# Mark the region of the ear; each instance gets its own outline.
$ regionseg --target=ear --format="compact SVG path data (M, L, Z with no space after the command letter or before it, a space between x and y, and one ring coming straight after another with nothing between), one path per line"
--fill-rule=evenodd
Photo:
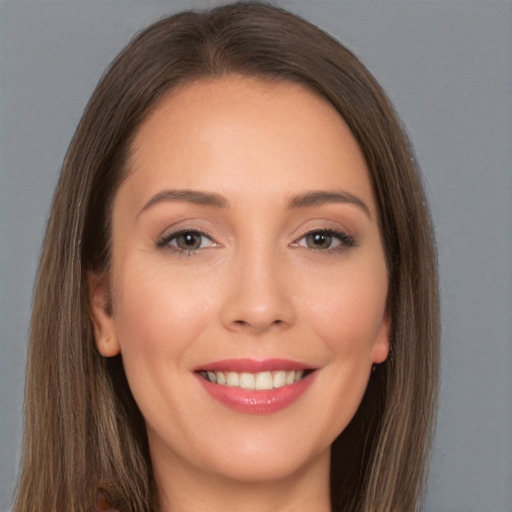
M383 362L387 359L390 349L390 323L391 325L389 310L387 306L376 338L376 339L372 348L372 363L379 364Z
M106 273L87 272L87 276L89 307L90 315L93 325L95 341L96 346L101 355L105 357L112 357L120 354L120 345L116 334L113 315L109 278Z

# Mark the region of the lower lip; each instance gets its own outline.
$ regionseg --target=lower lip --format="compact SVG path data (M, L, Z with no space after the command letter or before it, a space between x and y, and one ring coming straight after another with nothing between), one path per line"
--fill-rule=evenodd
M295 402L304 394L311 384L316 372L312 372L298 382L270 390L247 390L236 387L212 383L204 378L200 375L196 375L206 391L217 400L230 408L239 412L254 414L268 414L280 411Z

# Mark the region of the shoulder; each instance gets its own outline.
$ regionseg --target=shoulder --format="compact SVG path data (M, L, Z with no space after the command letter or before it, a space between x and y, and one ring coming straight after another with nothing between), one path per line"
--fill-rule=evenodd
M107 492L99 489L96 499L95 507L93 512L120 512L116 509L115 509Z

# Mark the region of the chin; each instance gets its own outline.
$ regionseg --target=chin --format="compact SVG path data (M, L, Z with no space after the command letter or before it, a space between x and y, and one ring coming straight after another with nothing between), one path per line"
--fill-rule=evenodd
M236 457L227 457L223 460L220 458L215 461L215 471L220 477L241 483L254 484L260 483L279 482L293 477L294 479L302 472L306 473L313 467L320 463L330 459L330 447L326 447L322 452L313 454L305 454L299 453L295 450L283 451L271 454L262 451L254 454L241 454Z

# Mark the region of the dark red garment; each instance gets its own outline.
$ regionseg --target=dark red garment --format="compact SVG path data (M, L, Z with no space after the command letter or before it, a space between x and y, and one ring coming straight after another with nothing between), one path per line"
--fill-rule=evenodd
M94 512L119 512L113 505L110 498L106 492L107 491L99 490L97 495L95 507Z

